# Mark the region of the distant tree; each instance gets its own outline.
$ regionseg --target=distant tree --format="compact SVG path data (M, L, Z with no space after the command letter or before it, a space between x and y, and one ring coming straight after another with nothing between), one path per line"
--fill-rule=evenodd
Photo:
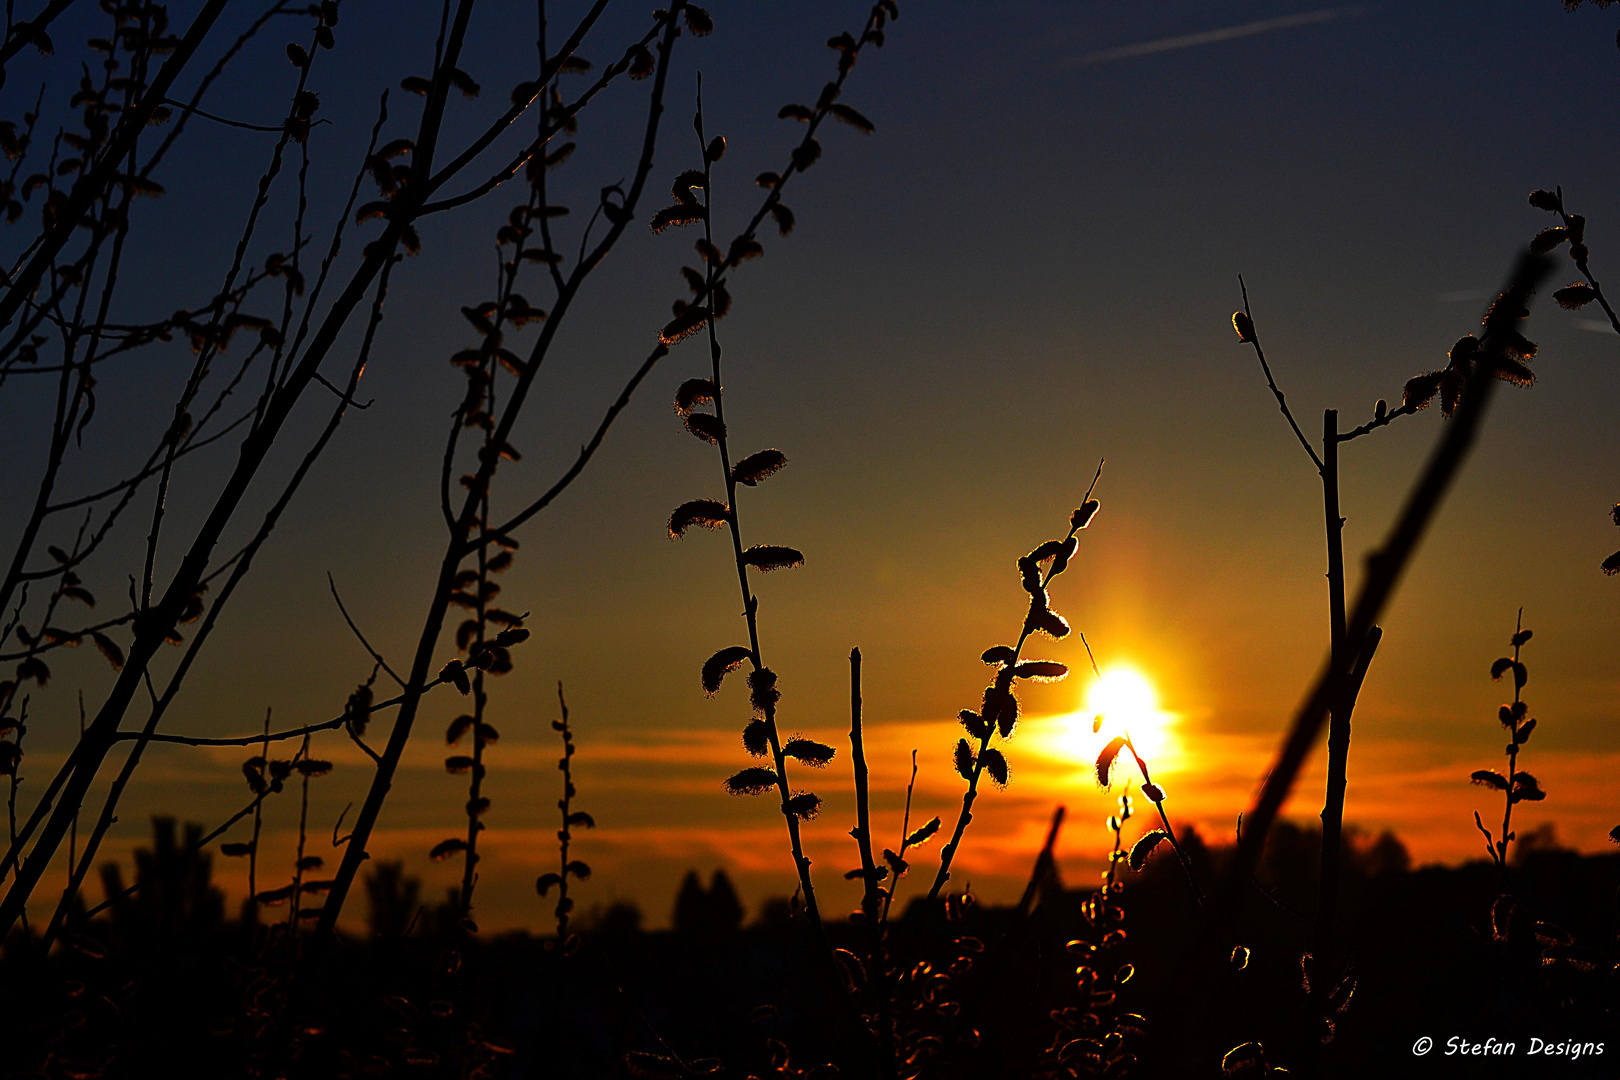
M700 879L696 870L688 870L677 893L674 906L673 923L677 933L690 933L695 931L701 922L707 898Z
M743 917L743 908L733 885L723 869L717 869L712 876L708 896L709 913L714 929L721 932L734 932L740 927Z
M136 891L126 890L118 864L104 864L100 873L116 922L125 933L136 931L143 935L202 934L216 929L224 919L224 894L211 883L211 855L196 850L203 833L202 826L188 822L184 829L184 844L180 842L176 818L161 816L153 818L153 846L134 852Z
M1404 843L1391 830L1384 830L1368 848L1362 861L1369 876L1397 875L1407 873L1412 865L1410 855Z
M378 863L366 876L364 883L369 905L368 923L371 933L378 937L397 937L405 934L419 905L420 879L405 876L403 861L395 860Z
M1546 821L1518 837L1514 863L1522 864L1539 856L1551 854L1574 854L1574 850L1561 842L1556 823L1551 821Z
M706 891L696 870L691 870L685 876L677 893L674 909L674 928L678 934L708 936L735 932L742 924L743 910L733 885L723 870L716 870Z

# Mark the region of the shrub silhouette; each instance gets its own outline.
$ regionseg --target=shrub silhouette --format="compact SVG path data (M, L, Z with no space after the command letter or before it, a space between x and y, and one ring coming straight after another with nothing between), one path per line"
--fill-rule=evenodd
M733 933L741 926L744 912L741 903L729 878L723 869L716 869L712 875L709 887L705 890L696 871L692 870L685 875L676 896L673 913L673 924L677 933L700 936L715 936Z

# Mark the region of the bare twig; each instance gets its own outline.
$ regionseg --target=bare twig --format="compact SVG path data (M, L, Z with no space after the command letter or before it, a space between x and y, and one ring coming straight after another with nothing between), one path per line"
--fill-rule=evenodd
M1253 326L1245 284L1242 275L1238 275L1244 305L1243 314L1248 324L1246 333L1240 329L1240 337L1252 345L1262 367L1268 386L1276 399L1281 411L1299 442L1319 472L1323 470L1324 464L1302 432L1288 407L1285 396L1276 384Z

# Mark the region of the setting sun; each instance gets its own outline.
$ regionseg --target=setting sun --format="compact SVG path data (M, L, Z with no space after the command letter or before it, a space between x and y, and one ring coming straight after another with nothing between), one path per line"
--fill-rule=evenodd
M1157 692L1149 679L1137 669L1127 664L1116 664L1103 671L1087 691L1084 708L1076 715L1068 743L1075 754L1093 757L1106 741L1118 735L1128 735L1138 752L1152 764L1159 764L1172 753L1170 731L1174 716L1160 708Z
M1117 735L1128 735L1139 753L1150 760L1167 750L1169 715L1160 709L1156 690L1146 676L1132 666L1120 664L1109 667L1091 686L1086 698L1085 714L1095 718L1101 716L1100 738L1111 738Z

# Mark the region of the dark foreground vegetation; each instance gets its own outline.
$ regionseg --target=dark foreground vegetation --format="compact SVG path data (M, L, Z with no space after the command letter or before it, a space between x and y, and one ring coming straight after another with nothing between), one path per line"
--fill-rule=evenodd
M796 904L769 901L749 924L722 872L705 888L693 874L674 903L674 930L644 931L640 912L625 904L583 913L568 947L525 933L468 937L453 906L416 906L417 884L386 864L369 877L370 931L336 940L324 956L280 922L228 919L205 854L186 854L168 821L138 861L143 888L47 958L19 931L7 942L0 974L4 1077L294 1076L779 1077L863 1074L861 1047L833 1021L844 1004L824 986L797 973L814 966L813 943ZM1314 1066L1318 1075L1612 1076L1620 855L1582 856L1541 839L1526 845L1509 873L1518 911L1492 914L1500 883L1491 863L1409 869L1404 848L1392 835L1369 841L1352 834L1342 882L1355 997L1334 1020L1330 1055L1300 972L1316 885L1314 833L1287 824L1275 830L1236 927L1253 946L1208 995L1220 1005L1179 1038L1214 1048L1230 1030L1253 1031L1274 1057ZM1193 900L1175 864L1152 863L1113 896L1125 912L1107 976L1129 970L1106 1006L1075 988L1076 946L1096 930L1095 894L1041 871L1028 909L979 906L953 894L942 919L918 902L892 928L909 962L894 999L929 1077L1028 1077L1048 1074L1051 1048L1085 1032L1092 1016L1151 1015L1172 991L1196 921ZM1448 1037L1517 1041L1516 1059L1443 1058ZM1233 854L1188 832L1180 841L1199 874L1217 874ZM1146 1021L1126 1044L1149 1070L1174 1058ZM1531 1041L1610 1043L1602 1056L1528 1058ZM828 929L836 943L860 949L860 926L840 920ZM1426 1034L1441 1044L1426 1060L1413 1057L1411 1045Z
M1415 872L1393 836L1367 841L1343 825L1355 700L1383 636L1378 624L1472 450L1498 385L1531 386L1538 346L1521 332L1558 266L1574 267L1551 301L1620 322L1594 274L1585 222L1556 187L1528 196L1545 220L1479 321L1353 427L1325 409L1320 444L1304 434L1267 359L1246 289L1232 323L1322 484L1328 590L1326 653L1230 846L1211 845L1167 810L1167 794L1118 718L1095 768L1100 787L1122 787L1105 876L1065 890L1055 867L1062 812L1015 908L982 907L951 873L984 793L1007 785L1022 686L1067 677L1068 665L1032 654L1076 630L1066 586L1100 502L1068 476L996 494L1074 507L1067 528L996 570L1029 606L1020 624L985 628L987 685L963 710L952 762L965 787L953 819L907 820L891 849L872 833L858 649L851 652L848 750L792 735L802 700L780 689L763 577L804 563L800 549L753 537L755 489L789 464L781 448L743 444L718 326L757 260L797 227L789 205L833 138L876 128L846 96L858 60L883 50L900 12L896 0L878 0L830 39L825 74L775 113L791 133L745 199L715 201L739 160L671 66L716 28L707 9L679 0L604 41L605 1L524 9L535 49L521 80L482 98L480 34L511 34L510 6L467 0L418 6L405 76L378 90L366 127L332 138L354 20L338 0L191 3L177 20L151 0L7 4L0 70L37 53L44 85L0 114L0 384L33 445L25 504L8 508L0 602L0 745L8 824L0 870L0 1077L244 1077L1073 1077L1499 1075L1613 1076L1620 1051L1620 856L1582 857L1513 827L1515 805L1542 801L1521 622L1489 672L1514 692L1481 727L1481 832L1491 861ZM674 392L675 414L718 467L666 519L671 539L709 529L729 544L742 610L731 628L691 626L715 650L687 688L752 706L728 790L780 815L797 891L749 925L723 877L682 886L673 932L645 933L634 910L580 911L594 793L575 791L567 704L559 686L559 861L535 885L556 926L541 937L480 932L474 900L486 812L508 793L485 781L497 679L525 660L529 603L499 596L525 527L579 478L644 379L678 348L702 360ZM438 218L484 229L499 273L444 309L462 331L438 484L423 493L446 529L409 659L377 650L328 577L334 609L354 635L354 688L301 717L231 735L176 733L172 713L222 620L242 621L231 601L354 408L394 276L454 253L423 225ZM552 394L553 342L624 237L652 232L692 254L666 278L682 291L599 401L568 403L595 426L560 476L521 467L525 404ZM460 884L445 904L425 905L404 864L377 863L369 850L426 697L455 695L465 710L445 730L447 772L468 778L427 858L459 866ZM108 868L101 848L152 744L238 747L251 802L217 828L160 823L130 875ZM1427 407L1439 434L1353 590L1341 533L1340 450ZM801 843L801 824L824 809L804 778L846 774L856 795L846 879L862 883L857 912L828 911ZM314 739L351 742L371 762L332 868L307 851L310 783L333 771ZM235 214L210 267L170 281L171 243L144 208L172 186ZM255 133L250 180L236 190L172 165L175 144L215 153L220 128ZM258 861L264 802L298 800L300 843L289 879ZM1278 816L1325 734L1328 766L1320 829L1304 833ZM235 920L210 882L214 840L252 818L218 854L246 859L251 897ZM218 104L209 90L243 54L274 65L255 93ZM580 176L576 137L599 139L616 162L601 175ZM633 119L593 129L597 100L624 101ZM370 908L365 936L338 932L345 905ZM145 421L134 436L108 432L109 414ZM174 295L130 295L129 282L150 278ZM219 658L229 671L254 660L246 649Z

